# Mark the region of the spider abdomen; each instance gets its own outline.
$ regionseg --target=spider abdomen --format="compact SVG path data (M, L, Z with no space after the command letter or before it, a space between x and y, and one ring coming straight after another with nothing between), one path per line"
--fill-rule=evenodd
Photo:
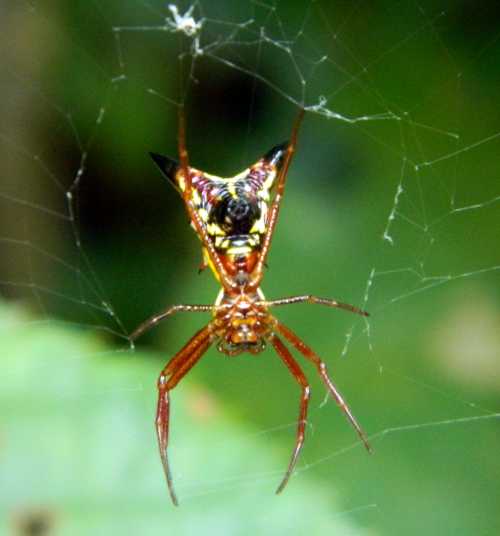
M253 227L256 220L260 217L261 211L257 199L249 196L240 191L236 191L234 196L228 195L223 197L214 207L210 215L210 221L217 224L224 232L228 236L248 235Z

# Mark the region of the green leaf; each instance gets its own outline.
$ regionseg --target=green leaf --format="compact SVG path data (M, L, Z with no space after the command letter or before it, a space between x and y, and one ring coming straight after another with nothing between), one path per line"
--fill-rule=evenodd
M277 454L265 433L256 433L229 416L214 394L190 381L174 392L170 456L181 507L175 508L170 502L158 454L153 424L156 392L155 382L159 371L158 361L144 352L110 349L93 334L50 321L31 321L20 310L0 305L0 330L2 337L2 386L0 397L2 451L0 499L4 518L22 534L23 523L46 523L49 528L45 534L93 535L98 534L226 534L230 535L271 534L360 534L359 528L353 527L337 502L333 490L308 479L308 471L294 478L281 496L273 495L288 461Z

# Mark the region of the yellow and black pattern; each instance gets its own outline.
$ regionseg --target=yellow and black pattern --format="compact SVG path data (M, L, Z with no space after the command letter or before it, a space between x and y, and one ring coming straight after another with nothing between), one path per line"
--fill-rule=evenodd
M191 200L217 250L226 255L247 255L260 249L262 238L265 234L272 189L284 160L288 144L284 143L273 148L256 163L235 176L226 178L208 174L191 167L189 169L191 181ZM162 172L182 195L185 190L185 176L177 161L151 152L151 156Z

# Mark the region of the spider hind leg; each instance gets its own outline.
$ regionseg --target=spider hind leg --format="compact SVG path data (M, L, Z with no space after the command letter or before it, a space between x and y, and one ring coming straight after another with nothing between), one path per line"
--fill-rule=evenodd
M371 453L372 449L368 441L366 434L358 423L352 412L340 393L335 386L328 373L326 365L314 351L307 345L293 332L287 327L279 322L277 322L276 326L278 330L305 358L314 364L323 382L331 395L345 415L348 420L357 433L364 445L367 451Z
M270 340L278 355L282 360L296 380L300 386L302 391L300 404L299 417L297 427L296 443L286 472L281 482L276 491L277 494L281 493L286 486L292 474L296 464L304 442L308 405L310 397L310 388L306 377L298 364L294 359L289 351L278 336L272 335Z

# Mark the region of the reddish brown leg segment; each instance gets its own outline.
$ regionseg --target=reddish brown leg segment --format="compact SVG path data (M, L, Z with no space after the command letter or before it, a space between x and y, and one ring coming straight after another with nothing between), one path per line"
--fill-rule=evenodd
M300 367L282 341L275 334L269 338L277 353L301 387L302 391L299 416L297 430L296 444L285 475L276 492L278 494L285 488L292 474L302 447L304 440L308 406L310 395L310 388L306 378Z
M213 305L173 305L164 311L144 321L130 336L130 340L133 341L140 337L143 333L147 331L169 316L177 312L211 312L213 309Z
M191 369L207 350L211 343L211 329L209 325L196 333L180 351L173 357L162 371L158 380L158 401L156 417L156 426L159 449L163 467L170 495L174 505L178 505L177 497L173 485L172 477L168 461L167 452L168 442L170 402L169 393Z
M358 434L368 452L372 451L366 435L357 422L353 414L340 393L336 388L329 376L326 365L311 348L306 345L299 337L288 328L282 324L278 322L277 327L284 337L305 357L315 365L322 379L331 395L342 410L351 424Z
M194 226L219 276L222 286L227 290L235 289L237 285L229 276L225 269L205 226L198 213L193 207L192 202L192 193L191 175L189 171L189 164L188 153L186 145L186 134L185 125L184 106L179 107L178 122L178 150L180 163L185 182L183 197L190 220Z
M276 224L279 213L280 205L283 195L288 171L291 161L296 149L299 130L304 116L305 110L301 108L295 120L292 131L290 140L284 162L277 179L276 193L271 206L267 222L267 227L258 261L254 270L250 284L250 289L256 289L260 284L262 280L265 266Z
M299 303L307 303L324 305L329 307L342 309L363 316L368 316L370 314L350 304L345 303L332 299L319 297L312 295L303 295L299 296L294 296L262 302L266 307L287 305Z

